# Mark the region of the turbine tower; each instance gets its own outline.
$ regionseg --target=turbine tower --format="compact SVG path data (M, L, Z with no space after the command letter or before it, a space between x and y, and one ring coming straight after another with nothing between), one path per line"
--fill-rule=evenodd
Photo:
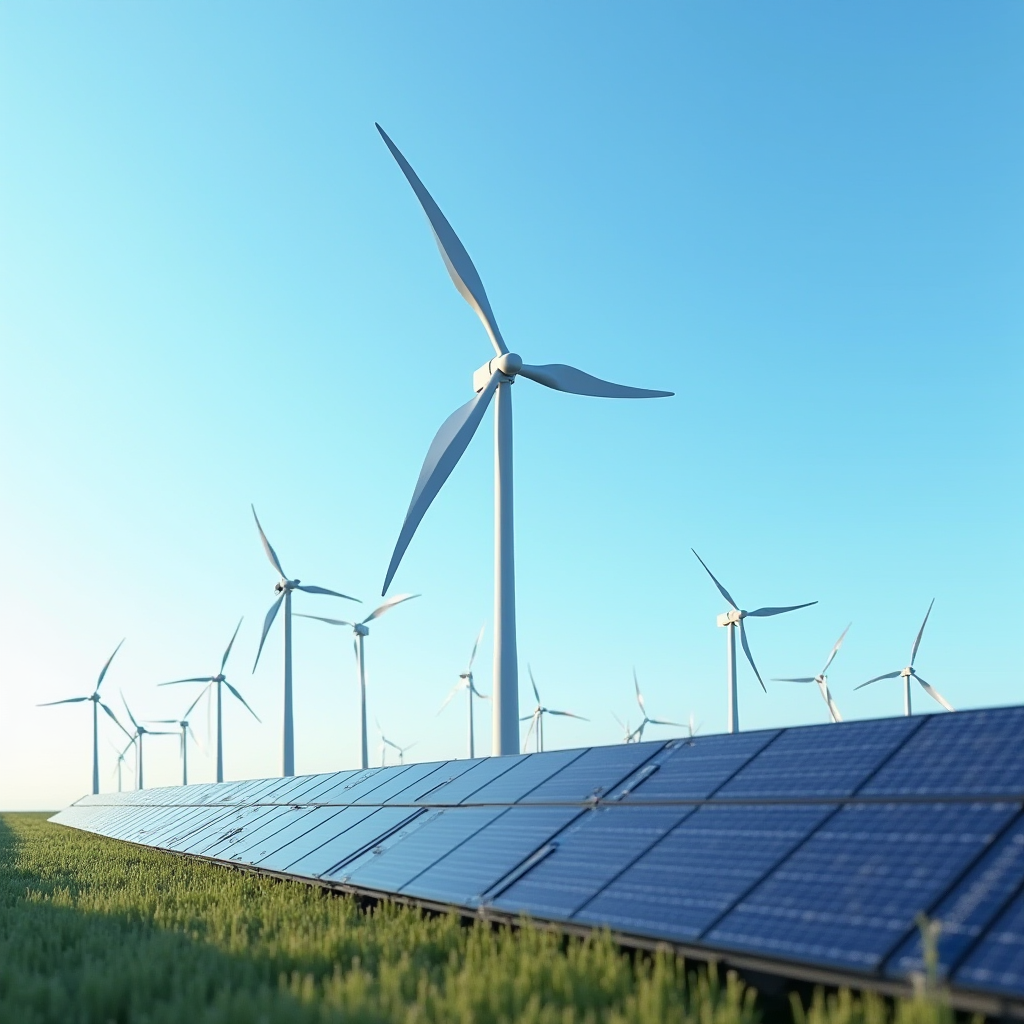
M405 158L379 125L375 126L409 182L426 215L446 267L456 287L481 320L497 355L473 373L475 397L455 412L441 425L426 455L385 579L382 594L386 593L421 519L466 449L481 422L491 400L495 398L495 564L493 753L500 755L518 752L518 671L515 609L511 384L522 376L551 389L584 396L639 399L671 396L672 392L648 390L609 383L565 364L531 365L509 350L500 333L479 274L462 243Z
M188 708L180 719L151 720L151 724L173 724L181 728L180 741L180 752L182 760L183 777L182 786L188 786L187 749L187 739L190 734L195 741L195 736L189 724L188 717L203 696L208 691L205 687ZM219 764L221 760L219 756L218 760Z
M536 728L536 752L542 752L544 748L543 733L543 715L550 715L573 718L589 722L589 719L567 711L550 709L543 705L532 672L532 668L528 666L529 676L537 704L533 712L529 715L521 717L520 721L532 721L523 744L523 753L526 752L531 735Z
M191 677L158 684L162 686L198 682L207 684L203 689L184 717L185 718L202 696L210 691L212 687L216 686L217 735L216 754L216 782L224 782L223 758L222 686L226 686L229 691L253 716L257 721L261 721L239 692L226 678L224 671L234 643L243 620L240 619L223 655L219 670L215 675L203 677Z
M762 688L766 693L766 688L752 657L746 637L743 621L747 617L768 617L793 611L816 604L817 600L793 606L779 607L765 607L750 611L741 610L728 592L714 576L695 550L691 549L722 595L730 606L731 610L718 616L717 621L718 626L727 628L728 729L730 733L739 731L738 701L735 634L738 627L742 649Z
M162 731L150 731L136 721L122 692L121 697L128 716L136 730L134 740L136 748L137 768L137 787L140 791L144 789L143 762L143 736L148 735L176 735L172 732Z
M482 626L474 643L466 671L460 674L459 678L460 682L455 685L449 693L439 709L438 714L447 706L460 690L466 689L468 701L468 751L470 760L475 757L473 701L474 696L484 699L489 699L488 695L480 693L475 686L472 669L479 643L482 638L485 627Z
M104 665L99 674L94 692L88 696L72 698L51 702L47 702L37 706L54 706L60 704L75 703L89 701L93 703L93 754L92 791L94 795L99 793L98 723L98 709L102 708L105 712L125 734L131 738L131 734L123 727L112 710L100 699L100 687L114 657L124 642L123 638Z
M859 689L878 681L900 677L903 677L904 699L904 715L911 716L911 697L910 682L911 678L915 679L928 694L938 703L948 711L953 712L954 708L934 687L918 675L914 667L914 663L925 627L934 604L934 597L930 604L923 622L914 642L909 665L900 670L893 671L873 678L855 688Z
M328 589L309 585L301 585L301 580L288 578L283 570L279 559L263 531L253 505L252 510L264 549L269 561L280 577L274 589L278 596L267 613L253 671L254 673L268 633L282 603L284 604L284 715L283 738L283 777L294 776L294 731L293 724L291 595L294 590L315 594L334 596L349 600L359 600Z
M636 742L641 742L646 725L651 724L684 728L683 724L669 721L650 718L647 713L643 696L639 686L635 667L633 673L636 698L642 714L642 721L634 733Z
M361 768L366 769L368 765L367 721L364 640L369 632L368 624L381 616L394 606L419 595L406 594L393 597L384 602L360 622L354 622L304 614L296 612L297 617L313 619L334 625L352 627L354 635L353 647L355 655L360 688L361 718Z
M816 677L773 678L773 681L782 681L796 683L817 683L820 693L828 708L832 721L837 723L843 720L838 708L835 703L828 687L826 673L839 650L852 623L846 627L834 646L821 672Z

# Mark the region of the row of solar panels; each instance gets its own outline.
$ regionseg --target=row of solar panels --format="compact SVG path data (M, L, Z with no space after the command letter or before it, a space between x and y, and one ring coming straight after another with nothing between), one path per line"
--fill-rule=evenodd
M1024 991L1024 707L986 710L506 757L436 763L87 797L53 818L60 823L131 842L341 886L477 910L481 908L581 926L608 925L617 933L814 968L897 980L923 968L916 914L941 921L940 968L954 988L999 996L1017 1005Z

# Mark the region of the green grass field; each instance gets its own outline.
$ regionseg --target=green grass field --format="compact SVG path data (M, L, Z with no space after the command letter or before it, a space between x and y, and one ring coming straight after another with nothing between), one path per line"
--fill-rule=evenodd
M253 1022L545 1022L633 1022L690 1021L701 1024L744 1024L764 1018L753 991L733 977L720 980L669 955L630 957L603 935L589 941L567 940L536 928L497 929L387 904L366 910L355 900L327 895L306 885L268 880L50 825L43 815L0 815L0 1023L13 1024L128 1022L209 1024ZM950 1024L954 1016L942 1006L915 1000L890 1007L876 997L855 998L846 993L797 1012L798 1024Z

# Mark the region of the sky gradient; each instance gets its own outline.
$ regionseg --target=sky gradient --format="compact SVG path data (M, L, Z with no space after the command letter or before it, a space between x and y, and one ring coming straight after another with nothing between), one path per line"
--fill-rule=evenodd
M744 607L818 600L815 607L750 626L750 642L763 677L815 674L845 625L854 623L829 678L838 706L849 719L900 713L899 681L852 691L865 678L903 666L930 599L937 598L917 667L958 708L1021 702L1024 682L1012 642L1024 615L1024 402L1024 7L996 3L714 4L287 5L282 3L7 3L0 7L0 519L7 576L0 612L0 808L59 808L88 791L92 734L86 705L36 709L36 703L85 694L119 639L127 637L103 688L119 715L122 688L137 718L179 715L194 692L156 682L214 671L239 615L245 617L228 674L264 720L260 726L229 701L225 725L227 778L275 774L281 762L281 632L275 627L255 675L251 666L276 577L259 547L251 501L290 576L360 596L372 609L424 454L438 425L471 395L471 373L493 353L481 325L450 283L415 198L373 127L378 120L404 152L474 257L508 345L530 363L565 362L622 383L676 391L672 400L617 402L561 395L521 379L514 388L520 705L528 713L528 663L548 703L589 717L546 726L549 747L617 741L616 715L638 721L630 676L635 665L653 715L725 729L725 634L714 623L724 604L689 549L695 548ZM489 693L493 549L491 416L414 537L392 589L423 594L375 623L366 644L371 718L420 759L466 756L463 706L435 715L486 621L476 684ZM349 635L316 622L295 620L296 768L321 772L358 764L357 690ZM767 696L740 665L740 726L755 728L826 720L816 689L769 682ZM181 779L174 739L147 744L147 785ZM213 777L202 705L191 764L196 782ZM333 598L299 595L294 610L345 618L354 608ZM113 726L101 738L103 785L113 786ZM491 714L483 707L476 722L486 752Z

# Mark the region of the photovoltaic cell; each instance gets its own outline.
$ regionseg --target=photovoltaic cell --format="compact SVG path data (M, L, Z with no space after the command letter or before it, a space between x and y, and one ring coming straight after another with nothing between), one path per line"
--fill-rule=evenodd
M952 890L927 917L940 926L937 944L939 974L945 975L958 963L1010 898L1024 883L1024 817L1019 815L1009 829L989 848L963 879L957 882ZM916 931L887 962L887 974L903 977L913 971L925 971L920 934Z
M1011 903L990 928L981 940L974 948L954 976L956 981L968 987L978 988L1007 995L1024 996L1024 892L1019 891Z
M828 805L808 805L756 807L706 805L696 809L575 915L576 920L611 926L632 933L684 940L697 939L769 870L803 840L834 809Z
M822 964L872 970L907 936L917 913L927 911L1017 810L1012 804L924 804L847 805L835 814L703 937L714 946L753 951Z

